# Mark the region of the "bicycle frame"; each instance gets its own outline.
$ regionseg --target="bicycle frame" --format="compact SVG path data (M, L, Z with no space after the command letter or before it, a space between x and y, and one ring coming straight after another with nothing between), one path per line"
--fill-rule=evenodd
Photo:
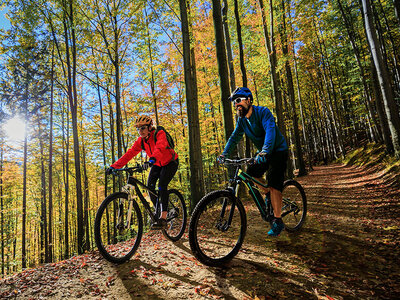
M240 183L243 182L247 187L251 193L252 198L260 212L261 216L264 220L268 220L268 215L270 210L270 206L265 209L263 203L262 204L263 199L259 199L256 194L254 184L258 184L268 189L268 185L264 184L240 169L240 166L236 166L235 175L230 181L231 185L227 188L234 194L236 200L238 199L239 189ZM219 230L224 231L228 230L232 222L233 214L235 210L235 202L233 202L229 214L228 220L223 224L219 223L217 226ZM225 213L227 204L227 200L225 199L222 205L222 209L220 215L220 221L223 220Z
M126 228L129 228L131 218L133 202L133 194L132 190L134 189L142 204L149 214L151 219L153 222L157 221L156 215L152 213L151 207L150 206L148 202L143 195L139 188L139 186L143 187L144 188L150 193L153 195L157 196L157 193L153 190L137 179L129 175L128 180L126 185L122 187L122 190L128 194L129 207L128 210L126 224L125 223ZM121 222L120 218L122 218L122 214L120 214L120 209L118 212L118 218L119 222Z
M263 202L264 200L259 198L256 193L255 190L259 193L254 184L258 184L265 188L268 188L268 184L264 184L259 181L240 169L240 165L236 165L236 168L234 178L230 180L231 186L228 187L229 190L234 193L236 199L238 199L238 191L240 183L243 182L247 187L263 219L269 222L272 216L272 205L270 200L267 208ZM299 210L296 204L288 199L284 198L283 201L283 208L289 204L290 209L282 213L282 217L283 217L292 212L295 212ZM233 203L227 225L224 225L229 227L231 222L234 209L234 205ZM221 212L221 220L225 213L226 205L225 203Z
M268 185L262 183L251 176L245 172L241 170L239 166L237 166L236 169L234 178L232 180L234 185L230 187L235 191L235 197L238 198L238 192L240 183L243 182L246 186L250 192L254 202L259 210L262 217L265 221L267 219L268 215L269 208L267 206L266 210L265 207L261 201L263 201L263 199L259 199L259 198L256 194L254 184L258 184L265 188L268 188ZM231 218L230 216L229 220L229 224L230 224ZM234 207L233 206L232 213L234 209Z

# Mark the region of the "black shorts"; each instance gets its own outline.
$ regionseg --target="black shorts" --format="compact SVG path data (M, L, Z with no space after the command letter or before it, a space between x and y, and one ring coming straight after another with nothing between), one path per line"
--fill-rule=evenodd
M266 163L249 165L247 169L247 173L251 176L257 178L261 178L267 170L268 171L267 178L268 182L268 186L276 189L282 192L283 188L284 178L287 167L288 153L287 151L281 151L275 152L268 156Z

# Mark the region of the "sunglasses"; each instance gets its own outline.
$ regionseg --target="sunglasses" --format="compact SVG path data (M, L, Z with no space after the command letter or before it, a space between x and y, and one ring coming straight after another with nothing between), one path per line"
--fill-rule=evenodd
M245 100L247 100L247 98L241 97L239 98L237 98L232 101L235 105L236 104L240 103Z
M137 127L138 132L139 131L142 130L142 131L146 129L147 127L148 129L148 125L144 125L140 127Z

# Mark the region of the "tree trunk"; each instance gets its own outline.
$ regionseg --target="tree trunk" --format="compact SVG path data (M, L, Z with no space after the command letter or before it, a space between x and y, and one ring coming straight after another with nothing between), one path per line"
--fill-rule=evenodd
M340 0L337 0L338 2L339 9L341 13L349 38L356 59L360 74L363 86L364 94L364 102L367 110L369 114L373 121L374 125L377 125L377 120L376 120L374 111L372 106L371 99L365 74L363 66L361 60L361 56L359 48L356 43L356 34L352 25L352 23L349 19Z
M400 0L393 0L394 6L395 14L397 18L399 26L400 26Z
M291 69L288 58L288 47L287 43L286 22L286 13L284 0L281 1L282 6L283 22L283 31L281 34L282 47L283 53L287 58L285 62L285 68L287 80L288 88L289 99L290 103L292 120L293 120L294 140L298 162L299 171L298 176L303 176L307 174L305 166L301 144L300 134L299 133L298 118L296 108L295 91L294 93L293 77Z
M231 92L235 89L236 85L235 80L235 73L234 69L232 52L230 36L229 32L228 17L228 2L227 0L223 0L222 15L223 25L227 54L228 63L229 71L230 84Z
M388 120L389 128L391 133L394 150L396 157L400 157L400 118L398 108L395 101L389 78L389 73L384 63L381 50L380 43L377 37L371 12L371 5L369 0L362 0L363 11L366 31L367 33L367 38L371 49L372 55L376 69L384 104L386 115Z
M232 52L230 36L229 32L229 28L227 18L228 4L227 0L223 0L222 16L224 33L225 33L225 41L227 53L229 71L230 83L230 92L234 91L236 87L235 78L235 73L234 69ZM243 140L242 140L238 143L237 148L239 156L240 157L244 157L244 154L243 150L244 146Z
M84 143L82 146L83 159L83 163L84 183L84 217L85 237L85 244L84 249L88 251L89 249L90 251L90 242L89 221L89 183L87 175L86 162L86 153Z
M394 151L390 133L389 125L385 114L384 105L380 91L379 82L377 75L376 69L374 64L372 56L370 57L371 61L370 65L371 73L372 89L374 94L377 111L381 126L381 132L385 145L387 153L392 153Z
M179 0L181 22L182 38L185 82L187 105L187 110L189 133L189 151L190 165L191 205L192 210L194 207L204 194L203 166L202 162L201 145L200 132L197 87L194 52L193 45L191 45L190 40L191 35L189 30L188 11L190 10L189 3L185 0Z
M64 120L64 102L63 105L62 123L63 139L63 169L64 189L65 193L64 208L65 217L64 218L64 241L65 245L64 254L64 259L69 258L69 106L67 102L66 107L66 125L65 127ZM64 131L66 127L66 135Z
M286 131L284 122L281 91L280 82L276 72L277 64L276 52L275 48L274 35L273 9L272 5L272 1L270 0L270 25L271 37L269 37L267 26L267 19L264 5L263 0L258 0L260 7L262 16L263 28L265 40L271 71L271 78L272 82L275 101L275 111L276 111L278 127L284 136L286 137Z
M24 144L23 165L23 190L22 213L22 249L21 253L22 263L22 269L26 269L27 266L26 261L26 207L27 185L27 134L27 130L25 130ZM25 97L25 122L28 123L28 97ZM25 91L28 92L28 89Z
M229 78L227 66L226 53L223 31L222 24L221 7L220 0L212 0L212 6L214 26L215 39L216 47L216 51L218 66L218 72L220 80L221 99L223 110L223 115L225 135L225 140L227 141L233 131L234 127L232 113L232 106L228 99L230 95Z
M241 25L238 6L238 1L234 0L234 8L236 24L237 37L238 39L239 52L240 66L242 78L242 83L243 87L247 87L248 83L247 76L247 74L244 62L244 55L242 37Z
M47 263L49 262L49 255L48 251L49 247L48 242L47 214L46 191L46 179L44 161L44 157L42 133L41 126L39 118L38 119L38 126L39 138L40 152L41 160L40 158L41 170L41 227L41 261ZM43 258L43 253L44 255L44 261Z
M392 45L392 52L393 50L392 57L393 70L392 72L394 75L394 86L396 94L400 93L400 71L399 58L399 54L397 48L397 44L395 40L395 38L392 33L392 29L391 28L384 9L382 4L380 0L378 0L378 4L380 9L383 16L385 26L385 30L388 34L389 40Z
M0 221L1 249L1 259L2 277L4 277L5 273L5 265L4 244L4 214L3 189L3 141L1 141L0 150Z
M49 201L48 234L48 245L49 247L48 252L48 256L49 262L53 262L53 237L52 232L53 228L53 192L52 194L53 186L53 182L52 178L53 174L53 120L53 112L54 114L53 108L54 74L54 43L53 45L52 58L51 81L50 107L50 122L49 127L50 125L49 148Z
M100 86L97 86L97 90L99 101L99 107L101 126L102 146L102 154L104 171L106 171L105 170L107 166L106 154L105 145L105 133L104 122L103 107L101 94L100 90ZM108 191L108 185L107 174L104 172L104 197L107 197ZM98 72L96 72L96 73L97 82L101 81L100 80L98 76ZM97 64L96 66L96 71L97 69Z
M83 208L82 181L81 174L79 140L78 122L78 105L76 81L77 65L75 28L74 17L73 1L70 1L69 10L70 33L72 41L72 46L71 50L72 54L72 75L71 72L71 64L68 65L68 72L71 77L70 84L72 80L72 84L69 88L69 100L71 108L71 114L73 134L74 148L75 172L77 204L77 240L78 254L83 254L84 250L83 246L84 232ZM69 61L69 56L68 45L67 48L67 55Z
M145 11L146 25L146 29L148 49L149 53L150 63L151 79L150 83L152 96L154 106L154 110L156 119L156 124L159 125L159 119L158 114L157 101L155 89L155 83L154 76L153 63L152 52L150 38L149 26L147 12L146 8L143 10Z

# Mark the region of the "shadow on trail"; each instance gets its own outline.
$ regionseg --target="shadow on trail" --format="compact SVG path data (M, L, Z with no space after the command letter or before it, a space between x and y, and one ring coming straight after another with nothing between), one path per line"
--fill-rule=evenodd
M290 234L285 231L277 240L267 237L268 224L262 220L254 204L243 201L246 208L248 224L246 238L238 255L224 268L205 267L193 258L186 239L174 244L164 241L173 252L180 253L164 258L175 260L176 267L171 264L167 266L157 261L161 253L152 250L152 259L139 257L117 267L119 275L132 298L161 299L159 286L157 291L151 280L157 281L159 276L169 279L168 285L162 287L167 295L173 289L183 290L179 297L213 298L206 294L193 293L194 287L218 289L217 298L231 299L244 297L304 299L331 297L335 299L400 299L400 244L399 232L400 226L397 202L400 195L398 191L391 191L390 195L376 182L380 177L373 173L354 168L339 166L319 166L309 175L299 179L306 191L308 202L308 210L307 221L300 232ZM186 257L184 262L176 262L178 256ZM181 270L191 269L186 273Z

